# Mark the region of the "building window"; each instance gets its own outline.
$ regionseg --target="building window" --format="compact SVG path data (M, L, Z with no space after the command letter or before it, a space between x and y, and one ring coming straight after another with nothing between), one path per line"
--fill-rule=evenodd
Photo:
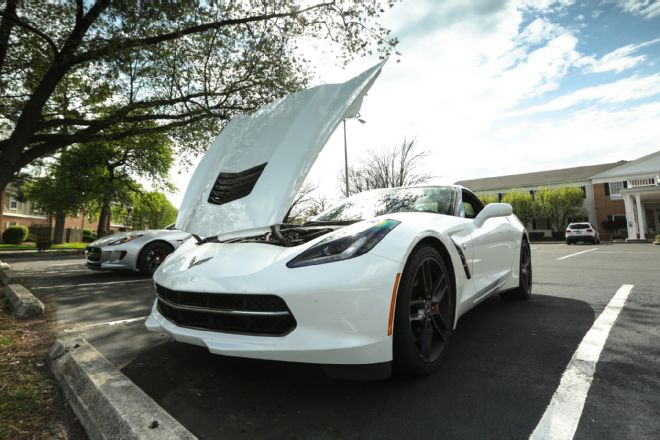
M18 202L14 195L11 195L10 198L9 205L9 209L13 210L17 210L18 208Z
M610 182L609 185L609 194L611 198L620 198L622 197L621 192L624 188L624 182Z

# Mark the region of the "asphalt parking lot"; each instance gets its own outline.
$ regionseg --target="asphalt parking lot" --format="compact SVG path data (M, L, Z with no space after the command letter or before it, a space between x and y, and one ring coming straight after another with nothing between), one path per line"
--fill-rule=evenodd
M660 247L647 244L584 245L532 244L534 283L532 300L520 302L491 298L461 318L442 369L428 378L414 380L397 378L375 382L348 382L328 378L318 366L221 357L209 354L205 349L173 342L164 335L147 332L142 326L154 300L151 280L136 274L89 271L80 257L39 260L9 260L13 270L23 277L25 285L38 295L52 295L57 301L58 332L83 336L200 439L233 438L369 439L374 438L528 438L534 433L544 439L542 421L548 417L576 420L575 439L625 438L658 438L660 419ZM566 406L580 392L579 387L562 388L574 355L600 315L625 284L633 286L622 309L604 343L583 408ZM558 388L566 393L557 398Z

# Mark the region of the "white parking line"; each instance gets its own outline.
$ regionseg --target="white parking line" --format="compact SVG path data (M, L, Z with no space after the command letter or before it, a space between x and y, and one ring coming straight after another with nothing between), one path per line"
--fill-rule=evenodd
M105 322L90 324L82 326L75 327L63 330L66 333L77 332L93 328L101 327L106 326L111 326L131 323L146 320L149 316L143 316L141 317L121 320Z
M623 285L618 290L582 340L562 376L560 383L542 417L540 421L531 435L529 440L543 440L547 439L560 440L569 440L573 438L582 414L585 402L593 377L597 363L610 331L634 286L630 285Z
M587 250L578 252L561 257L557 258L557 260L561 260L575 256L584 253L594 251L599 249L597 248L593 248Z
M601 254L658 254L658 252L644 251L602 251L598 253Z
M60 288L81 287L101 285L108 285L125 283L148 282L152 282L152 279L140 279L138 280L132 280L116 281L93 283L71 284L66 285L44 286L31 287L32 290L39 289L49 289Z

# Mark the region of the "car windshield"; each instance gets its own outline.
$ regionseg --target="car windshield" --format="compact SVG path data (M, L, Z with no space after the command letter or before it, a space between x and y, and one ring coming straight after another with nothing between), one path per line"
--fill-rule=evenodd
M364 192L348 198L342 201L337 205L325 211L314 218L312 222L342 222L357 221L395 212L426 212L440 214L452 215L456 190L452 187L413 187L409 188L383 189Z
M581 223L577 224L572 224L568 227L571 229L586 229L592 227L588 224L584 223Z

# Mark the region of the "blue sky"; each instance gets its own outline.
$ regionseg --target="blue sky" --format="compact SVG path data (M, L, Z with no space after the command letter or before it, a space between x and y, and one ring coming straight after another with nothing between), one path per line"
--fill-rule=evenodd
M436 182L452 182L464 179L635 159L660 149L660 1L638 0L575 1L489 0L403 0L385 15L384 21L400 39L401 62L391 58L365 100L360 114L368 123L348 122L349 160L353 162L364 159L367 150L393 146L406 138L416 137L419 147L431 153L425 169L435 175ZM339 196L337 175L343 164L343 138L340 128L324 149L309 176L331 199ZM344 81L378 61L374 59L357 59L345 68L336 67L332 59L315 57L319 51L309 49L308 55L317 67L317 83ZM171 198L177 206L185 189L187 176L186 172L176 181L182 190Z

